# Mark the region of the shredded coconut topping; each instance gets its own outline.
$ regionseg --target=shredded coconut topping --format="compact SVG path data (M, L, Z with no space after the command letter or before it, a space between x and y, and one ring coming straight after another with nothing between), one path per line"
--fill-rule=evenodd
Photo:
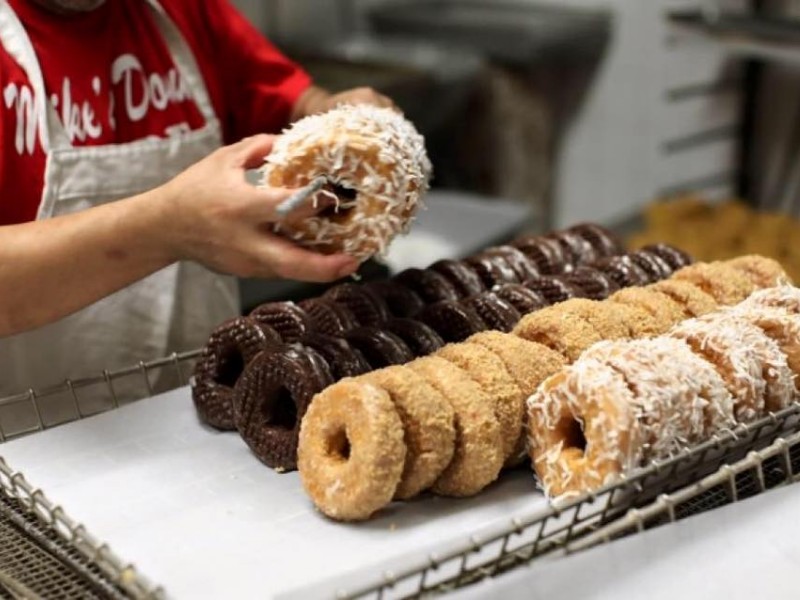
M344 201L331 190L320 190L314 202L326 197L334 202L334 216L318 215L306 219L301 223L282 222L279 232L301 244L322 250L343 252L364 260L375 254L384 255L392 238L407 231L429 185L432 168L426 152L423 138L409 121L393 110L366 105L343 105L326 113L310 116L296 122L279 137L261 170L263 185L291 187L300 187L320 176L327 177L330 184L354 191L356 199Z

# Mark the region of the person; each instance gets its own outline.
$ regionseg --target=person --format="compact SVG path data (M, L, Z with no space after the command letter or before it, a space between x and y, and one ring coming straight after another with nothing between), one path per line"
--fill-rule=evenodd
M334 95L314 85L307 74L266 40L225 0L0 0L0 258L0 396L200 347L213 326L240 312L235 276L280 277L323 282L352 274L358 265L350 256L314 254L270 233L276 207L293 190L258 188L245 181L245 171L262 163L279 131L292 121L346 102L392 106L391 100L366 87ZM303 209L290 218L303 218Z

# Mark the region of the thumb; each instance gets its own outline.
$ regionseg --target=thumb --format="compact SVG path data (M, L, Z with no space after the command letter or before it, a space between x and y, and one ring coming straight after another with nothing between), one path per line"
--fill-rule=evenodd
M266 156L270 154L277 136L265 134L260 134L244 139L231 147L234 163L238 166L248 169L256 168L262 165Z

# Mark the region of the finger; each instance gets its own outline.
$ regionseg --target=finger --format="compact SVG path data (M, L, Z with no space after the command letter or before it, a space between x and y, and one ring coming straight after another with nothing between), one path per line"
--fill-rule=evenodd
M348 276L355 272L359 265L359 261L353 257L343 254L325 255L305 249L288 240L284 239L272 234L264 234L261 243L261 250L265 265L270 271L283 278L314 282L327 282Z
M276 136L265 134L259 134L242 140L238 143L231 147L232 151L232 159L235 166L247 169L261 166L264 162L265 157L269 155L272 150Z
M318 214L335 204L335 200L328 194L318 193L309 195L304 198L295 198L299 194L305 192L307 188L299 188L253 187L248 184L243 184L247 186L242 192L245 197L244 203L246 207L247 215L256 221L272 223L280 222L295 223Z

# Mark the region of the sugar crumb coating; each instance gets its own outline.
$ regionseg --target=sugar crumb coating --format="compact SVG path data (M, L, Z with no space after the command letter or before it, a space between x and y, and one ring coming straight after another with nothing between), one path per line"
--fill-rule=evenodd
M574 362L584 350L603 339L589 321L579 315L559 310L558 305L554 305L523 317L511 333L524 339L544 345L564 356L570 362Z
M713 297L720 305L734 305L746 299L756 288L750 278L736 269L721 262L696 263L679 270L673 275L673 279L687 281L694 284Z
M407 366L414 371L440 392L453 408L456 435L454 453L451 461L432 486L431 491L440 495L456 497L467 497L478 493L497 478L503 465L501 429L490 400L484 391L463 369L440 357L429 356L410 362Z

